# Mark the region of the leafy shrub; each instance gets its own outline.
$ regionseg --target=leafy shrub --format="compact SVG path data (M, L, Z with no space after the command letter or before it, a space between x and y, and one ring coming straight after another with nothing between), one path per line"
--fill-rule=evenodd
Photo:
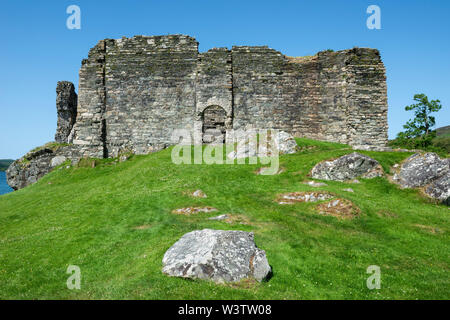
M418 149L422 150L436 153L443 157L447 157L450 152L450 138L444 137L435 137L435 132L434 132L425 137L411 138L407 138L400 134L396 139L389 141L388 146L393 148L412 149Z

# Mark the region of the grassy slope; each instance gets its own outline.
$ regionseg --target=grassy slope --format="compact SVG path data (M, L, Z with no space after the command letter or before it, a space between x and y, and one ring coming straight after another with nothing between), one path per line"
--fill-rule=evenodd
M430 203L413 190L401 190L384 179L362 180L361 185L332 182L321 190L327 190L352 201L361 208L363 215L359 218L344 221L314 213L314 204L279 205L273 200L279 192L317 190L302 184L312 166L318 161L352 152L345 146L299 139L299 145L316 145L317 149L280 157L286 172L276 176L258 176L252 172L261 165L173 165L170 160L170 149L146 156L137 156L124 163L101 165L95 168L73 168L56 170L32 186L0 197L0 298L62 298L85 299L89 298L204 299L333 299L355 298L370 299L426 298L449 299L449 212L447 207ZM208 282L166 277L161 272L161 261L165 251L186 232L204 228L254 231L256 244L266 252L274 273L271 280L260 284L218 285ZM71 291L66 288L66 269L69 264L81 266L83 288ZM172 209L194 205L209 205L220 209L215 213L203 213L190 217L171 214ZM380 265L382 274L381 290L367 290L366 285L368 265ZM240 214L249 218L251 225L233 224L206 220L211 216L224 213ZM380 161L385 169L406 157L409 153L390 153L364 152ZM208 194L206 199L192 198L182 193L200 188ZM349 187L354 188L354 194L341 191ZM425 227L437 228L437 232L433 233ZM150 228L135 229L144 224Z

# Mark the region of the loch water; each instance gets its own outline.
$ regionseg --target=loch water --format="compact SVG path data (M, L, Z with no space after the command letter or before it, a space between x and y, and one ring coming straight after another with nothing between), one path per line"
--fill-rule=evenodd
M0 195L8 193L13 191L13 190L7 183L6 177L6 173L4 171L0 171Z

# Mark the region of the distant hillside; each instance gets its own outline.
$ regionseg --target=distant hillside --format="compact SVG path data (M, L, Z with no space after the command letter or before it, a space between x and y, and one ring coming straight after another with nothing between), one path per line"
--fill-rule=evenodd
M438 137L450 137L450 125L447 126L443 127L441 127L436 129L436 133Z
M5 171L14 160L10 159L0 159L0 171Z

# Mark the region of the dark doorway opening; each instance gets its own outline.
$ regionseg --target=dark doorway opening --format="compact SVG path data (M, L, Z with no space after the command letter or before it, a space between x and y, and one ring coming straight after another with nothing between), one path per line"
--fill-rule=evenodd
M227 117L225 110L219 106L208 106L203 112L203 124L202 128L203 138L203 143L225 143L226 129L226 125L225 125Z

